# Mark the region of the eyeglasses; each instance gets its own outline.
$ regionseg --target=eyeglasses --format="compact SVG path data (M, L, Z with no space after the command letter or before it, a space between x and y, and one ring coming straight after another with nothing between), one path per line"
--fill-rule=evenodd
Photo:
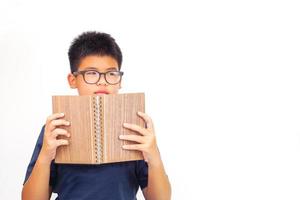
M74 72L72 73L75 77L76 76L82 73L84 81L88 84L95 84L100 80L102 73L104 76L104 78L107 83L111 85L113 85L118 84L121 80L124 73L120 71L108 71L104 73L99 72L95 70L85 70L81 71Z

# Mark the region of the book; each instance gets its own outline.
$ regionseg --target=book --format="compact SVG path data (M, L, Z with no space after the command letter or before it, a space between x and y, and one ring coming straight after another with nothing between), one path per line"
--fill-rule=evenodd
M53 113L65 113L64 119L70 122L70 126L63 126L63 128L69 132L71 137L59 136L57 137L69 140L69 145L58 146L54 163L85 164L98 164L138 160L142 160L143 156L140 151L132 150L125 150L121 147L126 144L133 144L136 142L120 140L118 135L125 134L140 134L136 132L123 127L123 123L130 123L145 127L145 123L143 119L137 115L137 111L145 112L145 97L144 93L126 93L122 94L107 94L79 96L52 96L52 103Z

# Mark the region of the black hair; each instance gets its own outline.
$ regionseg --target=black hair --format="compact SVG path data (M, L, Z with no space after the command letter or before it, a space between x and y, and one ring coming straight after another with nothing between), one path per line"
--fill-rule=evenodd
M69 49L68 53L71 71L72 73L78 70L78 67L81 60L83 58L90 55L110 56L113 58L117 61L119 70L121 69L122 59L122 54L121 50L118 45L115 41L116 40L109 35L110 34L100 32L92 31L88 31L90 32L85 32L80 35L74 39Z

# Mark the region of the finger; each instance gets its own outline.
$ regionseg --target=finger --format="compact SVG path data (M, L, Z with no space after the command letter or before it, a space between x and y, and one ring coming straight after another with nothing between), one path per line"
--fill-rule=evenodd
M56 140L56 146L58 147L59 146L68 145L69 143L69 141L68 140L60 139L58 140Z
M141 134L142 135L146 135L148 134L146 129L139 126L135 124L124 123L123 126L128 129L135 131Z
M67 136L65 137L70 137L70 133L69 133L64 129L57 128L55 129L51 132L53 137L55 138L60 135Z
M154 130L153 122L151 118L146 114L142 112L138 112L138 114L141 118L142 117L146 124L146 128L149 129Z
M135 135L120 135L119 138L123 140L132 141L139 143L143 143L145 142L143 136Z
M126 150L137 150L142 151L143 149L143 145L141 144L134 144L132 145L123 145L122 148Z
M64 117L64 113L55 113L49 116L48 117L46 121L46 123L50 123L52 120Z
M62 125L69 126L70 124L71 123L66 120L62 119L57 119L59 120L52 120L49 125L49 129L52 131L57 127L55 126L60 126Z

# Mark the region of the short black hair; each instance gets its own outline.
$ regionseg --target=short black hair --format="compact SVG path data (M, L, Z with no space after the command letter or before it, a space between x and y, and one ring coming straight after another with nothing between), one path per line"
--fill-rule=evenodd
M122 59L122 53L120 48L113 37L106 33L93 31L89 31L83 33L74 39L69 49L68 54L70 64L71 72L72 73L78 70L79 64L82 58L92 55L109 56L113 58L117 61L119 70L121 69Z

